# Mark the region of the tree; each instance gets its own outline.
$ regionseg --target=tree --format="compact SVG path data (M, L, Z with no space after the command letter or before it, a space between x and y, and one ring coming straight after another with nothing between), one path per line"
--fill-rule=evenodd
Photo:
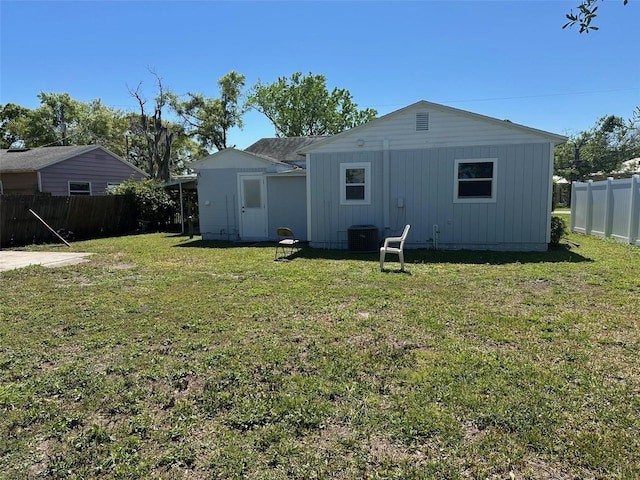
M7 149L19 146L18 144L22 143L22 137L21 132L24 128L25 122L29 114L30 110L26 108L12 103L9 103L4 105L0 105L0 148Z
M140 108L139 122L137 126L133 126L135 131L143 136L146 142L147 173L153 178L166 181L170 179L171 163L171 150L175 135L175 131L168 122L162 120L162 115L164 107L174 100L175 96L170 92L164 89L161 79L156 73L152 71L157 83L158 93L156 97L153 115L148 115L145 110L146 99L141 91L141 82L134 91L129 88L129 94L137 100Z
M12 104L7 104L2 108L0 129L3 145L7 148L13 144L29 148L56 145L76 145L99 144L119 155L125 155L125 133L127 129L126 117L122 111L106 106L98 99L85 103L72 99L68 93L49 93L41 92L38 96L42 105L32 110Z
M63 145L70 145L69 138L70 135L75 135L75 131L69 130L69 126L77 122L78 114L80 109L79 102L72 99L68 93L49 93L41 92L38 96L41 102L41 107L45 112L42 113L49 118L48 125L51 132L56 139L56 143Z
M163 186L163 183L157 180L150 179L140 182L128 180L115 187L110 193L118 195L124 195L132 204L135 207L137 219L144 225L146 229L153 230L163 229L169 222L170 213L175 210L175 204Z
M201 147L208 153L213 147L219 150L228 149L228 132L232 127L243 127L242 116L244 111L240 105L240 98L245 82L245 76L234 71L233 70L218 80L220 91L220 98L207 98L202 94L188 93L189 99L183 102L175 101L172 106L175 111L183 120L185 129L190 136L196 138Z
M578 10L577 14L573 14L573 10L568 14L566 14L566 18L569 20L562 28L572 27L576 24L578 24L580 28L580 33L588 33L592 30L597 30L600 28L591 24L592 20L597 16L596 12L598 9L597 3L603 0L584 0L577 6ZM628 5L628 0L623 0L624 5Z
M623 162L640 155L640 135L638 117L637 113L633 118L627 121L620 117L611 115L601 117L592 129L580 133L572 138L564 145L560 145L556 151L556 174L563 176L569 180L584 180L593 175L609 176L620 170Z
M74 135L71 139L74 145L99 144L116 154L124 157L126 152L126 133L128 129L127 117L123 111L104 105L100 99L95 99L87 103L80 103L78 107L77 120L77 125L73 125Z
M247 108L253 108L262 113L274 124L276 136L282 137L333 135L369 121L377 116L377 111L369 108L359 111L348 90L335 88L329 93L324 75L311 75L304 76L298 71L288 79L283 76L271 84L258 83L250 90L246 104Z

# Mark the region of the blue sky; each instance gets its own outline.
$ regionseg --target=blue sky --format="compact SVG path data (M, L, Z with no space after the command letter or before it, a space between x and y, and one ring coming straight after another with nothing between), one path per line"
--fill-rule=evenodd
M0 103L15 103L32 109L39 105L38 92L69 93L72 98L86 102L99 97L103 103L127 111L137 111L137 104L127 91L142 82L142 89L150 100L156 89L149 68L157 72L165 87L177 93L200 92L211 97L219 96L217 80L233 69L247 76L247 88L259 81L270 82L298 71L326 76L329 87L347 88L360 108L373 107L382 115L423 99L565 135L591 128L599 117L612 113L628 119L640 102L640 38L636 30L640 22L640 1L632 0L625 7L622 0L605 0L595 21L601 30L581 35L576 28L562 30L566 15L580 0L440 1L280 1L110 1L1 1ZM232 131L229 141L242 149L261 138L275 135L272 126L262 115L252 111L245 116L245 129Z

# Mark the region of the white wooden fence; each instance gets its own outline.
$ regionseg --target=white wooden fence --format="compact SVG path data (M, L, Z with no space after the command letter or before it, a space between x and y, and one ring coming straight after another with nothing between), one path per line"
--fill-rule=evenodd
M610 178L604 181L573 182L571 196L571 231L603 237L611 237L619 241L640 246L640 176L635 174L632 178L615 180Z

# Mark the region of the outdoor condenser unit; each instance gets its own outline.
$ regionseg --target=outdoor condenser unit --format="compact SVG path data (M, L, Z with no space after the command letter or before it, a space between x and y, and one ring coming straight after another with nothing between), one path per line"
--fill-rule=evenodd
M350 251L363 253L370 252L377 252L379 249L379 245L378 228L374 225L354 225L348 228L348 247Z

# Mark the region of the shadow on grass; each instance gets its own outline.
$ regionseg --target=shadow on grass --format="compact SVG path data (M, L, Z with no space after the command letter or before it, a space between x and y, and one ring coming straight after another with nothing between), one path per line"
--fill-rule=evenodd
M405 250L405 261L408 265L415 264L443 263L464 264L489 264L496 265L518 263L551 263L574 262L592 262L592 260L579 254L572 250L570 245L562 244L545 252L506 252L459 250L435 250L429 249ZM306 245L301 250L286 258L293 261L297 258L337 260L359 260L375 262L379 261L379 253L357 253L346 250L329 250L313 248ZM219 241L193 240L175 246L183 248L214 248L218 249L233 248L275 248L275 242L241 242Z

